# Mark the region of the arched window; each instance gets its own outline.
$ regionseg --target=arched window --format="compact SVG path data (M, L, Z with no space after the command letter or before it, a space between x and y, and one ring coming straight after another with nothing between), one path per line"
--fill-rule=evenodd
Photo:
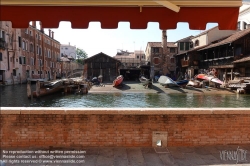
M33 45L34 44L30 43L30 52L33 52L34 50Z
M195 46L199 46L199 40L195 40Z
M25 45L25 50L28 51L28 42L26 40Z
M190 42L190 48L193 48L193 42Z

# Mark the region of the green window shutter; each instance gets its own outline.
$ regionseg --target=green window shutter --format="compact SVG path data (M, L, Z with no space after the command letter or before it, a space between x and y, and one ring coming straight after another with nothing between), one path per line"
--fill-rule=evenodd
M185 45L185 50L189 50L189 42L186 42Z
M182 42L180 42L180 50L184 50L184 43Z

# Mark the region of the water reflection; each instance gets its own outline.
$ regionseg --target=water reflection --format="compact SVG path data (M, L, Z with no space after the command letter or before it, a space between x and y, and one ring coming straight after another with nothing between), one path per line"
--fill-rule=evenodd
M36 99L37 98L28 99L26 93L26 85L25 84L21 85L16 85L12 86L0 87L1 93L0 97L1 101L1 107L80 107L84 108L91 107L119 107L142 108L154 108L163 107L167 108L176 107L250 107L250 95L210 95L186 93L187 94L167 94L163 93L155 94L133 93L118 93L98 94L78 95L72 94L68 95L64 95L60 93ZM32 85L32 89L34 90L36 86Z

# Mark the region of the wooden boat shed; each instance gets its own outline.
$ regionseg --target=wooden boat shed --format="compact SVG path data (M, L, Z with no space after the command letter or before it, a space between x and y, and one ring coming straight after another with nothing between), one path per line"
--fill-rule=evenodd
M121 65L121 63L120 61L105 54L101 52L84 60L84 74L83 72L84 77L90 79L90 81L93 77L97 77L101 75L102 75L102 80L105 81L113 81L120 73L119 74L119 69Z

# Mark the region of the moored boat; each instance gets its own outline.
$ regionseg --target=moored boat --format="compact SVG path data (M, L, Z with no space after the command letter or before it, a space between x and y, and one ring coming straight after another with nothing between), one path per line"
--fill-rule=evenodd
M142 84L142 85L146 87L146 86L149 87L152 85L152 79L147 79L147 78L143 76L142 75L139 79Z
M47 95L58 92L63 88L61 87L63 84L63 80L55 80L57 81L45 82L41 82L37 81L37 85L35 86L37 86L36 91L33 92L33 97L39 97Z
M194 78L202 80L206 80L219 84L221 84L222 86L223 82L221 80L216 77L212 75L203 74L199 74Z
M218 84L222 84L220 85L224 84L221 80L215 77L211 79L212 80L210 81Z
M183 86L183 85L187 85L189 81L190 80L178 80L180 81L175 81L177 84Z
M189 80L188 84L186 85L188 86L192 86L196 88L201 87L200 81L196 80Z
M160 79L159 77L158 82L163 86L175 86L179 87L179 85L174 81L170 78L166 76L160 76Z
M113 82L113 86L115 87L120 85L121 84L123 80L123 76L121 75L119 75Z
M208 80L208 78L206 74L199 74L195 76L195 79L206 80Z

